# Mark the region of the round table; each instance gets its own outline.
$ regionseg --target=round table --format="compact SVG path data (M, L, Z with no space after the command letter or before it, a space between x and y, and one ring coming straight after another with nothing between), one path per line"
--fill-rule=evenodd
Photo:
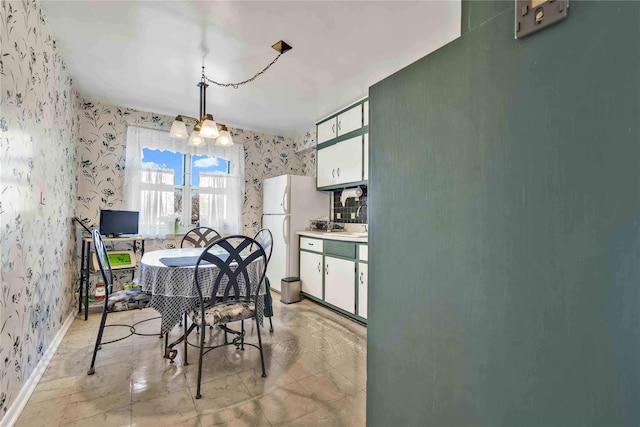
M152 295L150 305L162 315L162 333L168 333L180 320L182 315L196 309L198 297L194 279L195 265L198 258L202 253L203 248L176 248L151 251L147 251L142 257L135 281L142 287L142 291ZM213 264L199 266L198 273L199 283L204 283L203 294L207 295L207 286L211 285L220 270ZM264 297L266 290L263 280L260 284L259 297L256 306L256 316L261 325L263 324L264 311ZM262 266L262 258L251 264L248 268L252 285L256 284L259 279L258 275ZM251 289L252 295L256 289Z

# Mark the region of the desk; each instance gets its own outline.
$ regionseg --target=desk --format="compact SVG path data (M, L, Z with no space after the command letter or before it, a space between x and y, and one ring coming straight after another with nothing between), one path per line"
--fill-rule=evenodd
M83 305L84 302L85 315L83 319L87 320L88 316L89 292L89 284L91 269L91 256L92 252L91 247L93 243L92 237L83 237L82 240L80 277L79 296L79 312L82 313ZM101 237L104 243L132 242L133 252L136 253L138 244L140 244L141 254L144 255L145 247L145 237L127 237L113 238ZM135 267L127 269L135 270ZM115 272L118 268L112 268Z
M143 292L151 293L151 306L162 315L161 333L169 333L180 320L182 315L195 309L198 297L194 279L195 263L202 252L204 248L177 248L171 249L150 251L144 254L140 262L137 273L137 281L142 288ZM200 266L199 273L200 283L211 284L219 269L213 265ZM266 291L263 281L260 285L259 296L256 307L258 321L262 324L264 313L264 295ZM185 265L177 267L166 265L167 259L182 260L190 258L194 265ZM255 268L248 269L250 274L258 274L262 260L254 261ZM203 288L203 294L208 294L207 289ZM254 276L253 278L257 282L258 277Z

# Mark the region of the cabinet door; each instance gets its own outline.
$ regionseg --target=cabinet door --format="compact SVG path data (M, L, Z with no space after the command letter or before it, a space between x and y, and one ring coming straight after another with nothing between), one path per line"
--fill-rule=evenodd
M355 313L355 262L347 260L330 257L325 257L325 295L324 300L329 303L350 313Z
M358 267L358 285L358 315L366 319L367 317L368 286L368 264L359 262Z
M336 180L336 170L337 166L336 164L339 160L339 151L337 145L332 145L318 150L317 155L317 187L329 186L335 184Z
M363 156L363 160L364 164L363 169L363 180L368 181L369 173L369 142L368 133L364 135Z
M367 126L369 123L369 101L367 100L363 105L363 122L364 126Z
M363 171L363 136L362 135L348 139L337 144L336 145L338 152L336 156L336 175L335 184L339 184L362 181Z
M304 292L317 298L321 299L323 298L322 287L323 271L322 258L322 254L312 253L304 251L300 251L300 267L301 289Z
M338 115L337 120L337 136L344 135L350 132L362 128L362 104L358 104L350 109Z
M337 120L335 117L331 119L317 125L317 144L319 144L334 138L337 136Z

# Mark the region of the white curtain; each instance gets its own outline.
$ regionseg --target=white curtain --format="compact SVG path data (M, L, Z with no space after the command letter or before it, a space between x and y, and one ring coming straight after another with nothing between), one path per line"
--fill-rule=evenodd
M169 137L168 132L129 126L127 132L125 175L125 203L128 210L140 211L140 234L149 237L162 237L168 234L173 234L173 218L175 196L174 175L172 170L162 169L149 170L142 167L142 150L145 148L189 154L223 158L229 161L230 167L229 174L200 173L200 224L212 227L222 234L239 234L242 229L241 208L244 195L244 150L242 144L235 144L230 147L215 146L210 143L200 147L187 146L187 141Z

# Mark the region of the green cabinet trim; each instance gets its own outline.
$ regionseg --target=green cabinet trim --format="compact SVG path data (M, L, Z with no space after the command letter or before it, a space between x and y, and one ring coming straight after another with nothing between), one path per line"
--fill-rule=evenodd
M320 150L336 144L345 140L361 135L367 134L369 130L369 126L367 125L359 129L337 137L328 141L326 141L317 145L317 149Z

